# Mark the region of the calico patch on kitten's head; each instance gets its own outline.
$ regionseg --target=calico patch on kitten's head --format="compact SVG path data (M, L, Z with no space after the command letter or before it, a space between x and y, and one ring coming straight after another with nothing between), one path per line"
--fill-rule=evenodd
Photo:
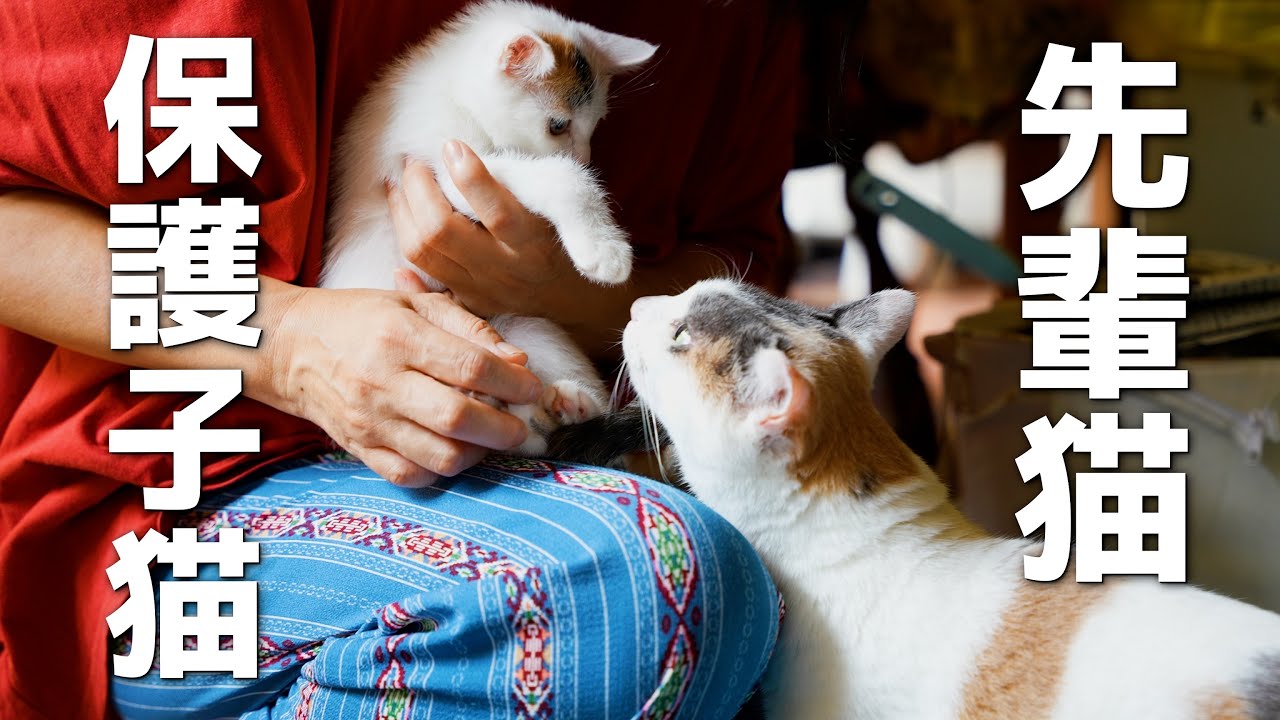
M638 39L612 33L567 18L549 9L521 2L494 0L474 6L447 29L449 34L475 44L490 60L476 64L474 83L464 88L478 103L476 118L500 147L518 149L538 155L567 153L584 163L589 161L591 134L606 110L610 78L644 64L658 50L656 46Z
M624 348L634 386L669 432L682 462L742 471L780 462L801 485L811 490L869 492L886 483L914 475L919 463L876 412L869 395L875 369L885 352L904 335L914 308L914 296L905 290L887 290L860 301L825 310L774 297L746 285L723 280L702 281L680 295L636 300L624 337Z

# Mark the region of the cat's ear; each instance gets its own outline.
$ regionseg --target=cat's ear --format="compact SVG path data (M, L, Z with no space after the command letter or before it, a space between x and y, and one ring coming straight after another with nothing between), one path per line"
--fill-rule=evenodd
M900 289L892 289L878 292L866 298L844 305L832 308L832 313L840 329L856 344L866 360L869 373L872 377L884 354L904 336L910 324L916 301L914 293Z
M607 74L615 74L630 70L648 61L658 49L658 46L639 39L607 32L591 26L583 26L582 31L584 36L606 65L603 69Z
M802 420L809 410L811 395L811 385L795 368L785 353L776 347L758 351L752 359L749 375L751 386L748 391L751 407L749 413L750 421L769 436L779 436Z
M533 80L543 77L554 68L555 61L552 49L545 41L531 33L521 33L508 41L501 57L501 68L506 75L519 80Z

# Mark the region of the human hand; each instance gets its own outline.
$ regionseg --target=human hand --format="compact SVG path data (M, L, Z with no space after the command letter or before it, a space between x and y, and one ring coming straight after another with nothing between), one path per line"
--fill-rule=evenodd
M512 448L524 441L527 431L522 421L463 392L474 391L508 404L534 402L542 394L541 382L523 366L527 356L504 341L493 329L442 294L300 288L282 315L271 344L272 396L268 403L318 424L336 442L394 484L412 487L427 486L439 476L452 476L479 461L488 451Z
M563 322L571 319L584 300L599 292L600 288L581 276L558 241L555 230L547 220L529 211L490 172L469 147L454 140L444 147L446 170L481 222L475 222L455 210L438 185L430 167L415 161L407 163L400 187L390 189L388 200L401 250L406 259L448 287L456 298L469 309L485 317L508 312L549 318Z

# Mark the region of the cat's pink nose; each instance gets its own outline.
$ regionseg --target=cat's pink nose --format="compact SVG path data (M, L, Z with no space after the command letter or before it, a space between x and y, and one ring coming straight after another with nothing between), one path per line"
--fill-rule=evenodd
M652 296L637 298L631 306L630 311L631 320L641 320L645 315L652 314L660 298Z

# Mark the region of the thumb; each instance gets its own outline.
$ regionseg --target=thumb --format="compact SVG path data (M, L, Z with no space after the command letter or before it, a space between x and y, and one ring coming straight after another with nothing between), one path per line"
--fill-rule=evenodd
M413 308L417 313L429 322L443 330L489 350L505 360L524 366L529 359L526 353L503 339L499 333L486 321L474 315L442 293L427 292L410 294L409 299Z

